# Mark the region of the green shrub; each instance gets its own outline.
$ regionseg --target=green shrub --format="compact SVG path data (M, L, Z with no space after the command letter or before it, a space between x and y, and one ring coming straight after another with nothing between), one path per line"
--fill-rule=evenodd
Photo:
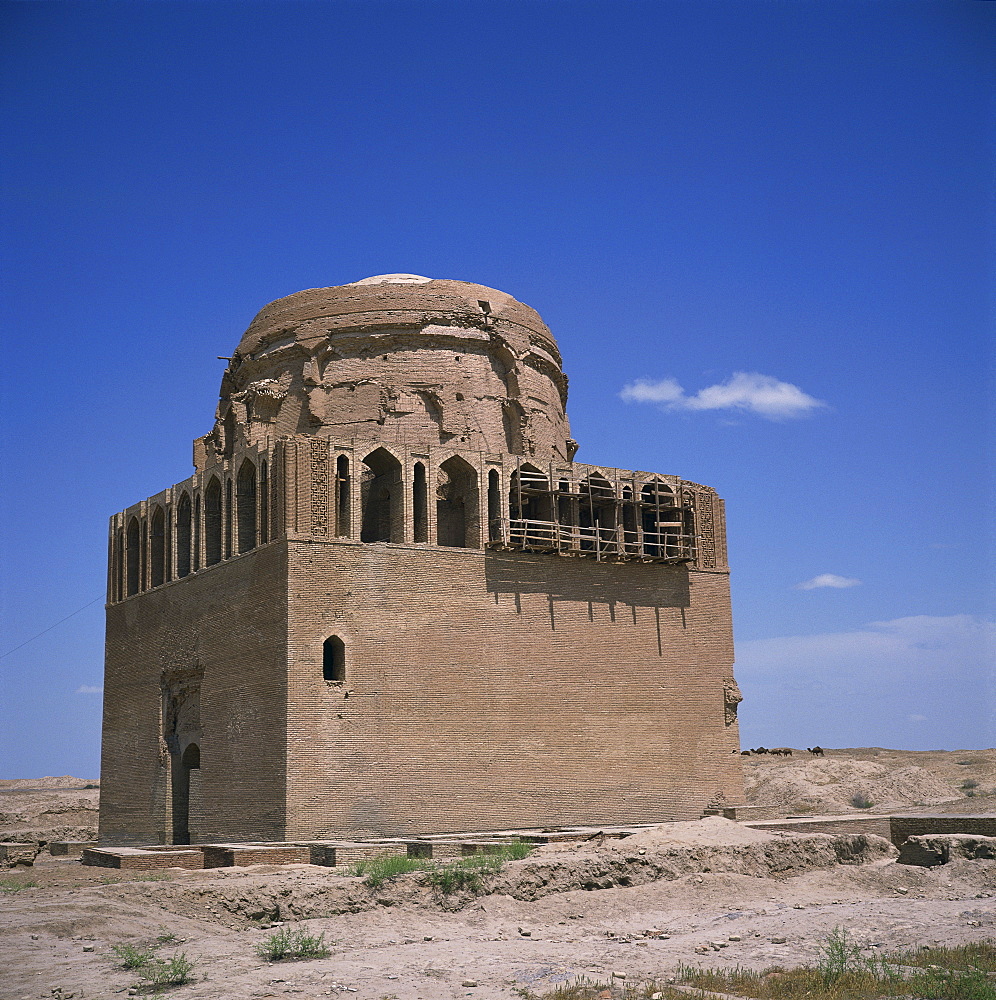
M525 842L513 842L492 853L474 855L460 859L448 864L428 869L426 873L426 882L444 894L449 894L456 891L466 891L479 892L483 886L483 877L497 874L504 863L510 860L520 860L528 856L533 849L533 845Z
M112 945L112 949L118 959L122 969L140 969L146 965L155 958L154 947L140 948L130 944Z
M301 960L327 957L331 952L324 940L324 933L315 936L302 929L295 931L288 928L281 928L258 946L255 951L259 957L267 961Z
M137 969L140 978L146 981L153 988L157 988L182 985L190 981L194 963L188 959L184 953L178 951L169 959L153 957Z
M851 799L851 805L856 808L861 809L868 809L874 804L864 793L858 792L853 795Z

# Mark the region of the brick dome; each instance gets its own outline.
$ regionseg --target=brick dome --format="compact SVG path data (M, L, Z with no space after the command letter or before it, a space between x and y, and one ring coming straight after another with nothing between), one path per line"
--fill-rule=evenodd
M243 336L223 379L216 425L206 444L222 451L237 433L254 445L285 434L316 434L410 444L441 445L565 460L575 453L566 416L567 381L554 337L537 312L506 293L477 283L435 279L409 274L385 274L338 286L300 291L270 303L257 314Z

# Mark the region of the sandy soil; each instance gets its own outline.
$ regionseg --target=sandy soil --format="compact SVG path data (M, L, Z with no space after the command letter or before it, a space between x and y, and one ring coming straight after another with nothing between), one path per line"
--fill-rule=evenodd
M772 834L714 818L687 824L668 824L620 841L542 848L528 859L506 865L487 894L441 897L412 873L373 891L351 876L307 865L165 873L133 877L42 856L33 867L0 873L0 884L37 883L36 887L0 893L0 998L124 997L139 979L116 965L113 944L145 944L167 932L182 940L159 948L166 957L177 947L195 961L197 981L170 992L179 999L347 996L409 1000L457 997L514 998L524 988L540 993L580 973L607 980L613 971L634 979L665 976L679 962L715 966L742 964L760 967L812 961L831 929L845 925L870 952L996 937L996 861L960 861L931 870L897 865L892 846L875 837ZM895 773L919 766L931 780L922 786L928 798L950 789L949 811L992 812L996 750L928 755L864 750L836 752L841 789L835 790L810 755L784 759L744 758L748 780L755 788L805 790L807 784L839 802L857 773L877 811L894 794L910 811L925 810ZM274 919L324 935L334 943L329 959L268 964L255 956L255 946L271 934ZM965 780L978 781L970 798L958 793ZM0 808L7 810L7 789L0 788ZM885 766L885 773L865 770L868 765Z

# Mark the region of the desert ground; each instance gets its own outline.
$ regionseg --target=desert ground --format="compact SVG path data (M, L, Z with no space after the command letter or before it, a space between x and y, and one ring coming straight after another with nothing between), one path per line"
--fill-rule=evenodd
M470 996L492 1000L544 994L580 975L615 983L667 978L676 965L771 967L813 962L832 929L844 926L868 954L932 944L956 944L996 937L996 861L962 859L932 869L898 864L892 844L868 834L792 834L751 829L725 818L656 826L621 840L607 837L540 847L526 859L508 862L477 891L442 893L414 871L372 889L349 871L297 865L130 874L39 854L32 865L0 871L0 999L143 996L137 973L123 969L113 947L156 945L163 958L181 950L194 964L193 981L167 992L176 999L352 996L366 1000L418 1000ZM996 750L915 752L867 748L829 751L823 759L798 750L790 757L743 757L748 803L775 806L785 816L875 813L996 814ZM98 789L93 779L0 780L0 841L90 840L95 834ZM323 934L332 951L328 958L268 964L255 951L277 927Z

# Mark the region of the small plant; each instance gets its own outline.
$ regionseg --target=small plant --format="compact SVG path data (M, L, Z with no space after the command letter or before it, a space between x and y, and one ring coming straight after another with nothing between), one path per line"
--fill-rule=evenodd
M14 878L0 878L0 891L15 892L38 887L38 883L34 881Z
M972 797L976 794L976 790L979 786L979 781L970 778L963 781L960 786L967 797Z
M847 929L837 926L828 935L826 945L819 950L817 964L825 986L832 986L848 972L861 970L866 967L859 948L848 939Z
M179 943L182 940L176 934L168 930L164 930L156 937L156 946Z
M421 870L426 867L425 862L403 856L388 856L357 863L353 868L353 874L358 877L364 877L364 884L373 889L378 889L389 879L414 871Z
M281 928L255 948L257 955L266 961L300 960L323 958L330 954L330 948L325 944L324 933L315 936L304 930L294 931L288 928Z
M151 988L157 989L165 987L182 985L190 981L194 963L188 959L184 952L176 952L170 959L154 957L137 969L140 978L146 981Z
M534 849L534 845L530 843L521 841L514 841L506 846L503 850L509 860L521 860L526 858Z
M130 944L112 945L112 950L118 958L121 968L128 969L141 969L151 961L155 959L154 947L140 948Z
M873 803L863 792L858 792L853 795L851 799L851 805L855 808L864 809L872 808Z

